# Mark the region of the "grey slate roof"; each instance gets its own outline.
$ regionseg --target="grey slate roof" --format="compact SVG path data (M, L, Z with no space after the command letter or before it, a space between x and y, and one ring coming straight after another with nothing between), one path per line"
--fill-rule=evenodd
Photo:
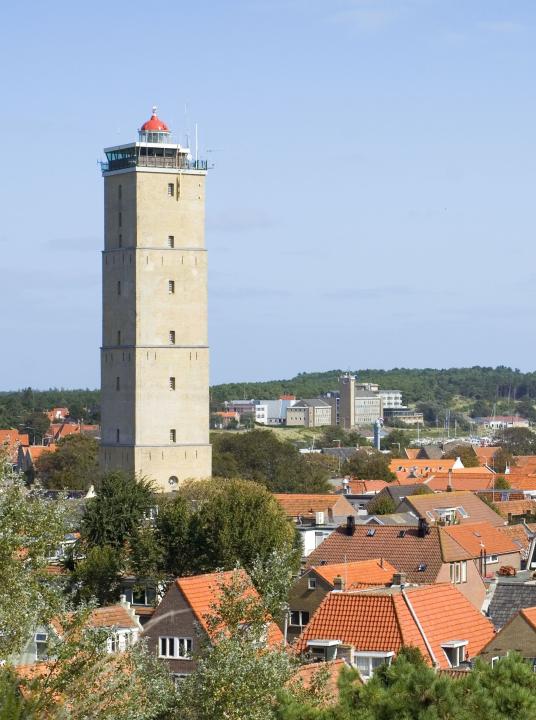
M443 458L443 452L442 448L438 445L434 445L430 445L422 446L419 451L417 455L417 459L433 459L435 460Z
M433 491L426 485L419 483L420 484L397 485L389 485L383 488L379 495L387 494L389 496L398 504L406 497L416 494L423 493L432 493Z
M531 585L512 582L499 582L496 587L488 609L488 614L496 629L500 629L507 623L510 618L522 609L536 606L536 585Z

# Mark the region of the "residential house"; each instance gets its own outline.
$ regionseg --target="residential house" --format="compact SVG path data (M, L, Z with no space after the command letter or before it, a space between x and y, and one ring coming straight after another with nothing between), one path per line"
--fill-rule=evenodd
M439 472L449 472L456 468L463 468L463 464L460 459L445 459L441 458L437 460L421 459L393 458L389 464L389 468L396 476L399 482L414 483L419 480L423 480Z
M289 642L295 640L308 623L327 594L333 590L351 590L372 587L390 586L397 571L395 567L383 559L373 559L369 560L310 567L294 582L290 590L288 600L289 611L287 629L287 638Z
M421 483L400 485L391 483L386 483L376 497L378 501L383 498L391 500L395 508L409 495L416 493L429 494L433 492L425 485Z
M521 582L509 581L505 581L496 583L487 611L487 614L491 620L496 629L499 630L507 624L509 620L521 610L526 608L530 608L536 606L536 584L529 584Z
M51 423L60 421L61 422L65 420L69 415L69 409L66 407L55 407L50 410L45 412Z
M317 548L307 558L307 567L316 567L322 564L328 564L384 558L406 576L407 582L414 584L433 584L451 582L480 610L486 595L485 585L472 555L447 534L442 526L430 526L422 518L418 526L356 525L350 520L345 526L338 528Z
M379 666L390 663L403 646L417 647L428 664L437 669L459 668L478 655L495 634L491 622L472 606L458 589L447 583L420 587L395 587L380 589L328 593L312 619L296 642L296 650L318 660L344 659L358 669L363 680L368 680Z
M51 453L56 451L58 445L52 444L44 445L19 446L18 451L16 467L19 472L26 473L31 473L35 472L35 465L38 458L45 453Z
M501 516L510 523L519 522L525 518L533 518L536 514L536 501L530 498L529 499L519 500L498 500L494 501L494 504Z
M443 458L444 453L443 448L440 444L433 444L424 445L419 448L415 459L432 460L439 460Z
M448 492L407 496L397 508L397 512L413 512L417 517L425 519L429 524L441 524L445 525L461 523L470 523L486 521L495 527L506 524L505 520L472 492L462 491Z
M225 401L224 406L226 411L238 413L242 419L248 416L254 418L255 416L255 409L257 401L253 399L249 400L237 400Z
M483 577L492 575L503 566L509 566L519 570L521 566L521 555L520 548L505 534L501 532L501 528L492 526L488 521L445 526L444 530L447 534L472 555Z
M50 426L45 439L50 443L56 443L60 440L70 435L77 434L88 435L95 438L98 438L100 431L100 425L93 425L81 424L70 422L66 422L64 423L52 423Z
M286 426L319 427L331 425L331 419L332 409L329 403L322 399L305 399L296 401L293 405L287 407L286 412Z
M130 604L143 627L153 615L156 607L163 597L164 591L164 586L157 586L153 580L132 575L126 575L121 578L120 587L120 592Z
M507 536L519 550L522 562L522 567L526 566L530 547L533 539L536 537L536 524L523 522L513 525L509 525L497 528L499 532Z
M474 451L480 465L490 467L494 470L494 463L497 452L501 449L500 446L488 446L472 445Z
M149 650L153 652L160 658L165 659L172 675L178 677L190 674L195 668L195 657L200 649L202 638L209 634L207 616L214 615L219 600L221 584L231 581L233 572L225 572L177 578L171 585L149 621L145 625L142 637L147 640ZM283 643L283 635L274 622L269 622L267 626L267 643L275 645Z
M7 452L10 460L13 464L17 463L19 448L29 446L29 435L26 433L21 433L15 429L2 429L0 432L0 450L4 448Z
M123 597L121 603L110 606L97 608L92 611L87 621L87 627L102 629L108 631L106 643L107 653L124 652L137 642L142 627L130 606ZM50 624L38 626L20 653L12 657L9 661L16 666L37 663L49 659L50 645L56 639L61 638L65 630L57 620L52 620Z
M506 657L510 652L516 652L528 661L536 673L536 607L522 608L509 619L499 631L480 652L480 658L494 665L502 658Z
M334 494L273 494L288 518L295 522L303 543L303 556L306 557L328 537L329 537L336 527L347 520L348 516L357 517L358 512L345 496Z
M240 420L240 415L238 412L230 411L219 411L211 414L212 422L213 427L222 428L226 428L231 425L235 425L239 424Z

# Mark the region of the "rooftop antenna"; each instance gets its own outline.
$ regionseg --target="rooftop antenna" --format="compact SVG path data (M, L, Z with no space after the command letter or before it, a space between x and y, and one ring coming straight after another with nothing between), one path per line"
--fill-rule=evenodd
M199 124L195 123L195 160L196 166L197 168L198 158L198 125Z

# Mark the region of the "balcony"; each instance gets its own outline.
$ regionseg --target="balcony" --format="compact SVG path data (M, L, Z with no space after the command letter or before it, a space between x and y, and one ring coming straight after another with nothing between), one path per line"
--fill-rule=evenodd
M183 154L175 154L171 155L125 155L122 157L109 157L107 161L100 162L101 170L103 173L126 169L134 167L163 168L187 170L197 170L204 171L208 170L208 162L205 160L195 160L189 159Z

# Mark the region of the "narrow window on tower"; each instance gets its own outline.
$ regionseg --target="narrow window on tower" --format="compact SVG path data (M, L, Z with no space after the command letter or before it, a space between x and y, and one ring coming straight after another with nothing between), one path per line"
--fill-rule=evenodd
M120 430L118 427L116 430L116 443L119 443L120 441Z
M174 236L170 235L169 237L168 235L168 247L170 248L174 248Z
M172 183L168 183L168 190L167 192L168 196L173 197L174 193L174 184Z
M117 281L117 295L121 295L121 281Z
M170 377L169 380L169 386L170 390L174 391L176 387L175 377Z
M119 391L120 389L120 378L118 375L116 378L116 391Z
M170 330L169 333L169 343L173 345L175 344L175 332L174 330Z
M174 429L170 429L170 442L172 443L176 443L176 430Z
M121 332L119 329L117 332L117 344L118 346L121 345Z
M122 212L119 212L118 215L118 223L119 227L122 227Z
M175 281L173 280L169 280L168 283L168 293L170 294L174 294L175 292Z

